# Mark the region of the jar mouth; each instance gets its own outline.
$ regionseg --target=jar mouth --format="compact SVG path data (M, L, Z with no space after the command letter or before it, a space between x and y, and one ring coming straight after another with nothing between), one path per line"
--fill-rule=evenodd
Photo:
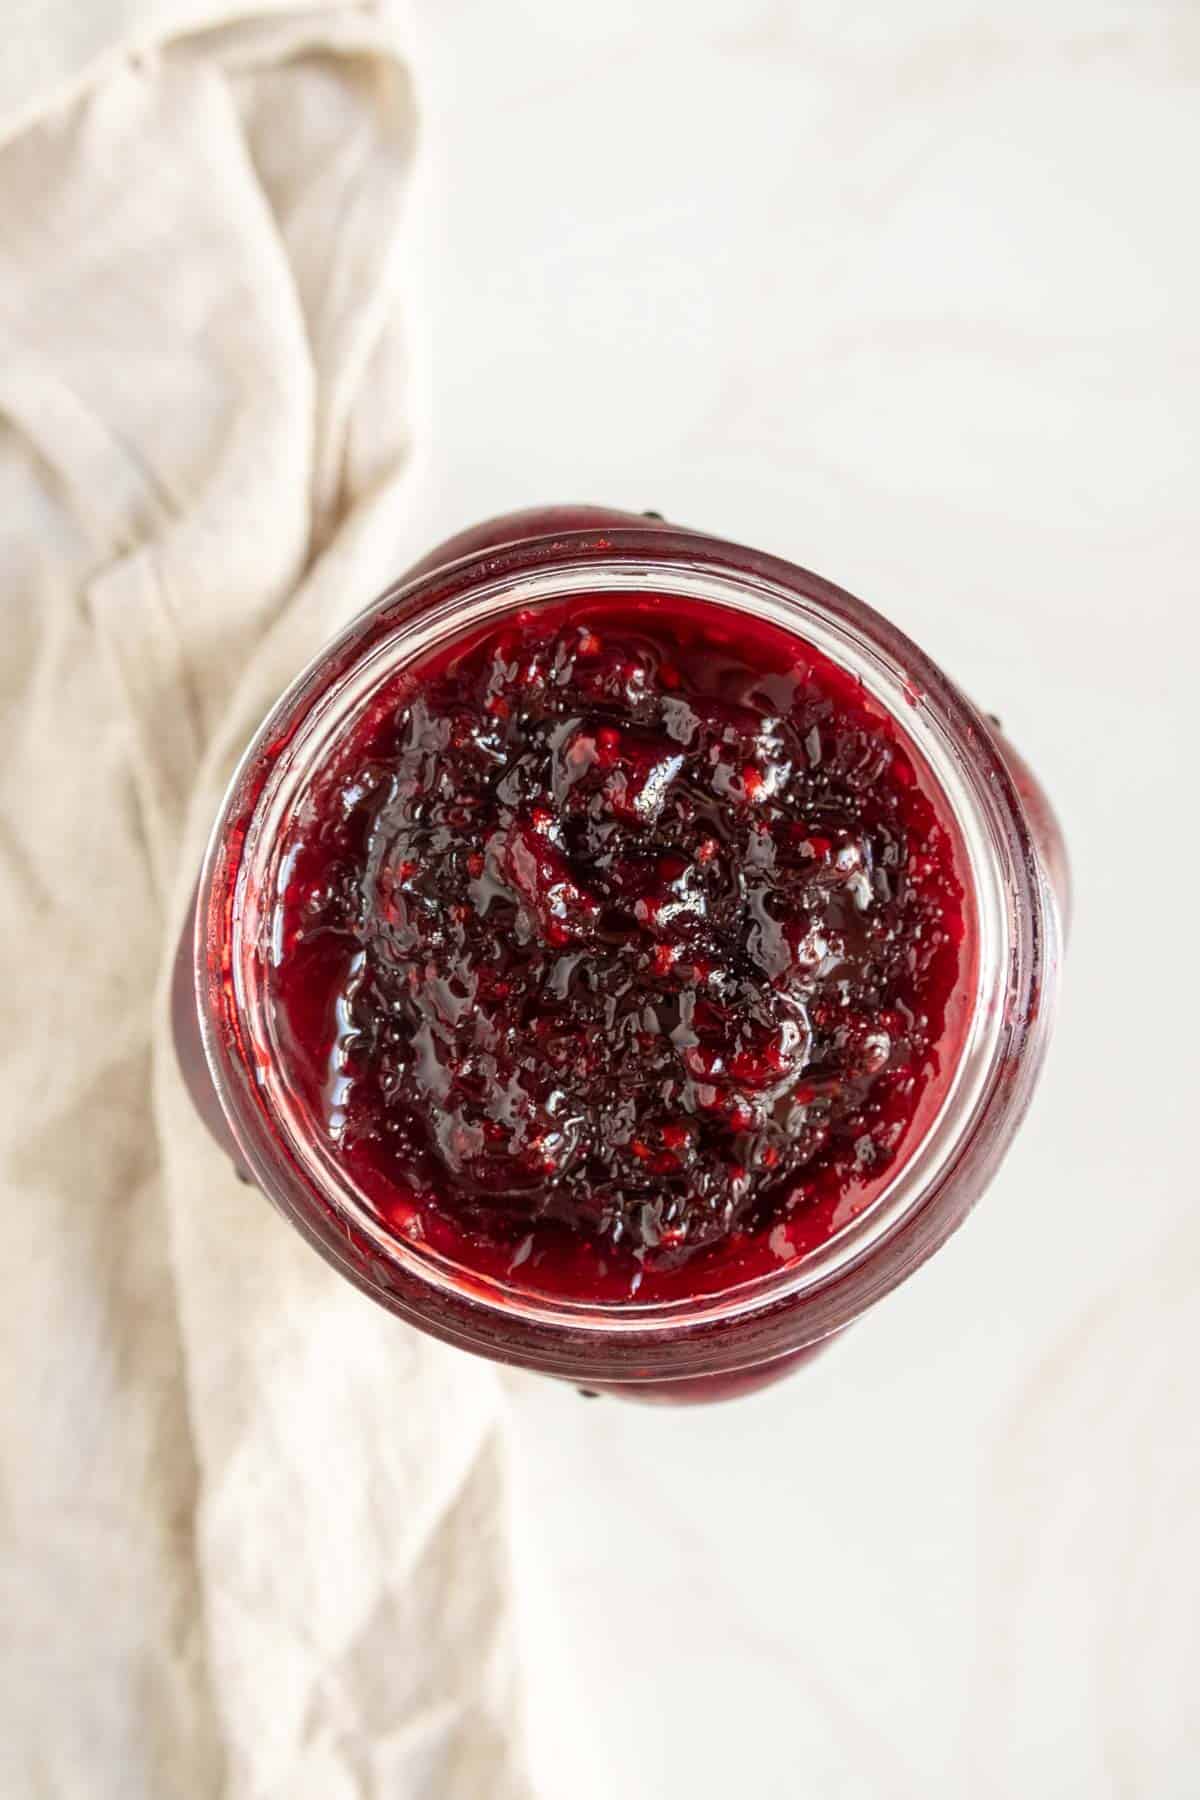
M851 1294L854 1313L870 1302L871 1272L883 1245L907 1234L911 1258L885 1284L891 1286L947 1234L911 1229L931 1209L998 1106L1013 1106L1012 1039L1035 1024L1045 934L1054 922L1005 766L983 720L917 647L860 601L793 566L691 534L636 528L531 540L453 564L384 595L315 661L272 711L236 773L209 844L197 918L196 969L202 1034L213 1078L235 1136L260 1186L329 1255L331 1221L346 1234L345 1272L424 1324L414 1293L425 1290L444 1334L463 1341L517 1331L528 1360L569 1373L586 1372L590 1345L627 1342L642 1359L656 1342L806 1307L808 1342L838 1328ZM594 1302L550 1295L453 1263L430 1247L400 1238L385 1225L306 1117L274 1039L267 977L287 826L306 786L387 681L433 647L513 613L600 592L615 598L654 593L750 613L805 642L860 681L868 696L895 722L953 831L972 918L972 954L962 978L972 986L952 1072L942 1082L934 1116L914 1121L900 1162L857 1216L799 1258L726 1288L671 1299ZM364 1256L375 1279L363 1283ZM314 1208L325 1225L312 1231Z

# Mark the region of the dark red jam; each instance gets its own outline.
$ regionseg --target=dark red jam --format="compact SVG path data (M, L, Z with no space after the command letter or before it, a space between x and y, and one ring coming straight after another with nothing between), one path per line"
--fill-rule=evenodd
M277 1049L316 1129L387 1227L469 1269L544 1293L592 1301L662 1300L717 1290L792 1260L826 1240L867 1204L913 1143L949 1078L966 1017L968 917L952 833L902 733L852 677L793 635L720 607L670 598L595 594L509 619L408 665L346 736L296 812L284 858L272 986Z

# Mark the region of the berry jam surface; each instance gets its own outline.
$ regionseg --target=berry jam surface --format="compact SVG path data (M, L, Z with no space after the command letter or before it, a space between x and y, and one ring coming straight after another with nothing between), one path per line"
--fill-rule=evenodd
M720 1290L792 1261L826 1241L864 1208L919 1138L947 1087L968 1016L970 922L953 834L907 739L853 678L795 636L710 603L598 594L514 617L408 665L347 733L296 809L283 857L270 982L276 1049L314 1129L388 1229L471 1270L541 1294L602 1303L679 1299Z

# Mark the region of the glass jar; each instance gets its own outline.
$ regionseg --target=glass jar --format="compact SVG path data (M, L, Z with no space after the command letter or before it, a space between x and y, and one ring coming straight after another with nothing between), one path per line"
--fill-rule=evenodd
M212 834L198 891L194 933L180 946L175 987L175 1028L181 1064L198 1110L239 1167L332 1264L380 1304L453 1345L573 1382L584 1390L680 1400L726 1397L773 1379L807 1357L905 1278L961 1223L994 1172L1029 1102L1053 1019L1068 884L1062 838L1044 793L1000 732L922 652L881 616L834 585L776 558L642 516L587 507L512 514L450 539L366 609L295 682L266 719L233 778ZM462 1267L387 1230L316 1139L272 1050L263 971L283 829L297 796L386 681L418 654L507 614L600 591L714 601L781 626L850 672L899 725L940 790L957 832L977 932L968 1020L953 1077L904 1160L862 1214L799 1260L720 1292L654 1304L558 1301Z

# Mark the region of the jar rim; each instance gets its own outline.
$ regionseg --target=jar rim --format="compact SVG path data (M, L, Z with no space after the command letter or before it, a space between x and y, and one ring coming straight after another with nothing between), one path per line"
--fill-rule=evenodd
M328 1258L385 1305L451 1341L555 1373L589 1379L602 1366L647 1380L663 1374L719 1373L806 1346L837 1330L903 1278L950 1234L983 1188L1025 1107L1041 1060L1050 1013L1045 988L1058 972L1058 922L1054 901L1006 761L983 717L921 650L871 607L812 573L757 551L670 527L652 525L548 534L469 555L385 590L302 673L270 712L236 770L216 820L204 865L196 920L195 971L202 1040L212 1079L239 1148L259 1185ZM827 1240L792 1262L711 1294L667 1301L594 1304L536 1293L465 1268L387 1230L314 1134L300 1130L278 1062L271 1055L253 969L266 926L262 898L273 893L269 863L294 794L380 685L432 644L501 615L580 594L639 590L708 600L769 618L855 674L915 746L954 817L973 890L977 943L974 1002L954 1074L937 1112L868 1207Z

